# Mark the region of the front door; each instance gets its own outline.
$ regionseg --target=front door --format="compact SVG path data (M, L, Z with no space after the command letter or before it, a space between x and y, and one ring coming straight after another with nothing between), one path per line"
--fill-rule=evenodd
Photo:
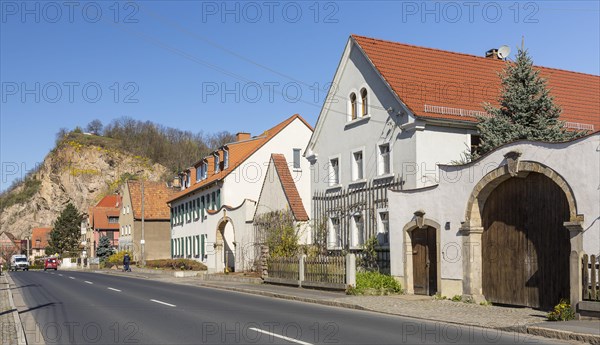
M430 227L425 227L420 229L418 228L412 231L411 236L412 246L414 294L433 295L437 292L437 265L436 232L434 228Z

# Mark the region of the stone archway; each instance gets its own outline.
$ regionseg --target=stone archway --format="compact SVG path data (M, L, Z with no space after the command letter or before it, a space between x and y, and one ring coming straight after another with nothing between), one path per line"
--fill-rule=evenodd
M215 267L217 272L234 272L235 270L236 253L235 230L231 218L224 215L219 222L216 229L215 254Z
M582 249L582 230L583 216L577 214L576 200L571 189L566 181L554 170L538 162L526 161L519 162L519 152L510 152L505 155L507 162L484 176L474 187L467 204L465 215L465 221L460 229L463 236L463 293L477 301L484 300L483 293L482 250L483 246L482 239L484 231L483 216L484 207L490 196L500 185L512 178L526 178L531 172L545 176L563 193L568 210L568 220L562 224L569 233L570 256L566 260L570 260L569 278L571 283L570 298L572 303L577 303L580 299L579 295L581 290L578 285L580 272L578 264Z
M403 229L404 243L404 285L407 293L412 294L423 294L432 295L440 291L441 287L440 228L440 223L424 217L425 212L421 210L414 212L413 220L406 224ZM431 265L426 268L420 267L423 263L422 260ZM420 253L421 250L425 250L425 253ZM423 274L428 274L424 278ZM425 289L421 286L425 284Z

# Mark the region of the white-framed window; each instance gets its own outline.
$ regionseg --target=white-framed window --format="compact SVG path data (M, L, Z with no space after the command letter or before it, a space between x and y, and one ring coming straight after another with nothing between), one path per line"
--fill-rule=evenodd
M340 161L339 157L334 157L336 158L330 158L329 163L329 173L328 175L329 181L328 181L330 186L334 186L339 184L340 182L340 171L339 167Z
M365 231L364 220L364 216L362 212L353 215L351 219L351 230L352 234L351 239L352 239L351 246L357 248L361 247L365 244L366 236Z
M342 238L340 220L338 217L330 217L328 224L329 229L328 230L328 248L342 248Z
M216 174L220 172L220 157L217 152L216 154L215 152L214 157L214 174Z
M186 173L186 186L185 186L186 188L190 187L191 183L191 172L189 171L187 172Z
M387 144L382 144L377 146L378 154L378 169L379 175L391 174L391 152L390 143L385 143Z
M367 116L368 114L368 93L365 87L360 90L361 102L361 116Z
M294 148L293 151L293 169L301 169L301 149L297 148Z
M124 235L124 226L121 226L121 235Z
M378 244L381 246L389 246L390 242L389 241L389 212L385 210L378 212Z
M355 92L352 92L349 97L349 114L350 120L354 120L357 119L358 106L357 105L357 96Z
M229 153L227 149L226 149L224 150L223 151L223 157L224 165L223 169L227 169L229 166Z
M363 150L352 151L352 178L354 181L363 179L364 177L364 167Z
M122 214L125 215L126 213L126 209L124 206L122 209Z
M200 181L204 175L202 173L202 165L204 164L200 164L196 169L196 182Z

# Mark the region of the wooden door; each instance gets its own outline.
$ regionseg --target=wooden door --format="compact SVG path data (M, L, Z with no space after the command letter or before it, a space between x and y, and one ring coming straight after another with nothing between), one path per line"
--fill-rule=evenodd
M541 174L531 173L525 178L512 178L500 184L490 195L485 203L482 217L484 229L482 237L482 282L484 295L489 301L497 303L535 307L548 308L558 303L561 298L569 298L569 263L570 243L568 231L564 228L563 223L569 220L569 210L567 201L563 191L552 180Z
M411 236L412 246L413 272L414 294L432 295L437 292L437 260L436 237L436 230L431 227L427 227L420 229L416 229L412 231Z

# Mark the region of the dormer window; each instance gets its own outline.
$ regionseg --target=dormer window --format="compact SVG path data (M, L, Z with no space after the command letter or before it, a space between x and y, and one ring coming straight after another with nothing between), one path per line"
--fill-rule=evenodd
M223 169L227 169L229 166L229 153L227 149L224 149L223 153L224 167Z
M189 172L186 172L186 186L185 186L186 188L190 187L191 183L191 172L187 171Z
M202 168L203 164L202 164L196 168L196 182L199 182L203 177Z
M366 116L368 113L368 105L367 92L366 88L362 88L360 92L361 98L361 116Z
M218 153L214 153L214 173L216 174L220 172L220 158Z
M357 117L357 99L356 92L355 94L354 92L350 94L350 108L349 106L351 120L355 120Z

